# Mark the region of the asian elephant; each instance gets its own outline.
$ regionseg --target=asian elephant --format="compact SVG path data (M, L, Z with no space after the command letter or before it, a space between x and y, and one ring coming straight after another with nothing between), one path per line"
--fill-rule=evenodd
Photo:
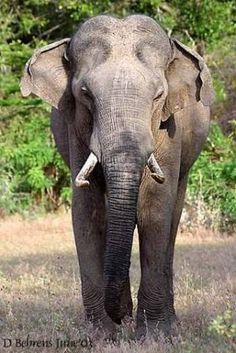
M154 334L157 328L169 335L176 317L173 296L173 259L175 238L183 206L189 170L198 156L208 135L210 108L213 98L211 78L208 69L201 56L175 39L171 39L153 19L142 15L134 15L121 19L110 16L101 15L84 21L73 36L56 42L37 50L27 63L21 83L21 91L24 96L34 93L52 106L52 129L58 150L71 170L73 187L72 210L73 226L81 273L83 301L87 318L95 324L111 327L120 324L125 315L132 315L132 303L129 278L130 259L134 229L138 227L140 250L141 280L138 295L136 330L138 338L149 333Z

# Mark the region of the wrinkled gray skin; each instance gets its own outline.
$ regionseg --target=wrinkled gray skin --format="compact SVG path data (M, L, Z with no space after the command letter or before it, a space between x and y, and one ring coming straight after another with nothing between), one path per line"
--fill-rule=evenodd
M92 150L100 162L89 177L90 187L86 189L73 187L72 215L75 238L80 265L83 300L87 317L95 323L112 328L127 315L132 315L132 301L130 293L129 272L131 250L134 228L138 225L140 245L141 280L138 296L137 321L137 337L153 332L157 326L168 335L176 318L173 299L173 258L175 238L182 210L189 170L200 152L208 134L209 112L213 94L209 72L201 57L175 40L170 39L155 21L145 16L137 15L121 19L105 16L95 17L84 22L72 38L60 41L37 51L28 63L21 84L22 93L26 96L32 92L53 105L52 120L52 129L58 149L71 171L73 181ZM165 183L159 184L151 178L150 172L145 165L152 151L165 174Z

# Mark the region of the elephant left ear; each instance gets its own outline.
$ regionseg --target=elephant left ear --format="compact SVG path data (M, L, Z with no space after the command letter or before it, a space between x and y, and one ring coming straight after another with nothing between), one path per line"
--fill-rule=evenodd
M212 82L210 73L203 59L200 55L177 40L171 38L171 43L173 51L173 57L165 73L168 84L168 94L163 111L162 120L165 121L174 113L180 110L190 106L200 101L201 101L204 106L209 106L212 104L214 97Z
M20 83L21 94L25 97L33 93L47 102L54 107L62 111L66 109L67 102L70 97L70 91L69 87L70 73L69 66L65 56L67 46L70 41L70 37L65 39L55 42L35 51L33 55L26 64L23 76Z

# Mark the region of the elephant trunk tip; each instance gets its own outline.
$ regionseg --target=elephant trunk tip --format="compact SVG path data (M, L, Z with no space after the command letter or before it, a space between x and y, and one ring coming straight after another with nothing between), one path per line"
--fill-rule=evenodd
M119 325L121 324L121 322L125 315L123 311L122 313L121 306L121 298L123 291L123 286L119 287L118 287L114 284L110 284L112 285L107 286L105 290L105 299L104 304L106 312L113 322Z

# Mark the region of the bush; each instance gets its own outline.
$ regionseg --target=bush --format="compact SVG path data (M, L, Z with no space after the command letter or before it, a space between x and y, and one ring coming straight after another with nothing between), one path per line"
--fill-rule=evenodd
M200 199L212 209L219 210L220 216L219 222L222 229L230 229L236 224L236 191L235 187L236 181L236 145L234 139L236 135L233 133L228 137L223 134L218 124L213 122L211 126L210 132L205 149L197 160L192 169L190 174L188 191L189 197L192 201Z
M39 109L31 108L30 111L33 112L33 116L25 115L23 110L18 112L8 123L5 127L6 133L2 136L0 146L0 154L4 161L3 167L1 169L1 177L8 176L8 194L9 199L1 199L0 207L6 208L11 212L22 210L40 203L44 205L46 209L55 209L63 202L68 202L70 196L64 192L69 187L70 181L68 168L64 164L57 152L50 132L49 124L48 109L42 105ZM32 102L28 104L31 106Z
M216 318L212 320L208 328L209 335L210 334L214 334L215 336L219 336L224 339L227 338L234 340L236 336L236 331L235 314L233 310L234 309L228 308L222 315L218 315Z

